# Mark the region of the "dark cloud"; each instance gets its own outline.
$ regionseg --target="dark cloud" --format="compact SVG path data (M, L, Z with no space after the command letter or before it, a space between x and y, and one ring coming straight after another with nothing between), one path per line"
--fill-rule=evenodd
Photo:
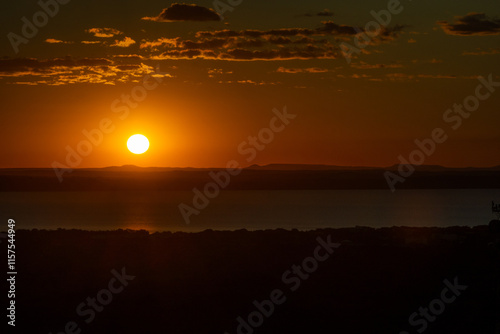
M194 50L170 50L163 53L159 56L155 58L160 59L185 59L204 58L208 58L203 56L204 52L202 50L198 50L192 49ZM211 51L209 52L213 53L214 55L216 54Z
M163 9L159 15L155 17L145 17L141 19L145 20L149 20L159 22L188 21L220 21L221 19L219 15L212 9L211 9L193 4L185 4L173 3L170 7Z
M450 35L467 36L471 36L476 35L480 36L489 35L496 35L500 34L500 19L491 18L487 17L484 13L475 13L473 12L461 17L456 17L456 22L452 23L448 23L447 21L439 21L437 22L441 27L445 33Z
M257 30L247 30L235 31L231 30L205 31L200 31L196 33L196 37L217 37L221 38L228 37L250 37L255 38L275 36L289 37L292 36L308 36L316 34L316 30L309 29L305 28L285 28L281 29L274 29L265 31Z
M350 41L359 34L365 33L363 29L327 21L322 22L322 26L315 29L307 28L288 28L265 30L257 30L251 29L236 31L227 29L212 31L198 31L193 40L172 39L162 38L152 41L143 40L140 48L150 50L152 58L163 59L198 59L247 60L273 60L296 59L334 59L339 57L339 40ZM389 28L381 28L377 36L371 39L370 44L375 45L394 40L405 26L397 25Z
M240 48L228 49L218 52L211 50L171 50L164 52L159 56L156 56L155 59L205 59L218 60L241 61L264 60L272 61L273 60L284 60L299 59L303 60L310 59L335 59L339 57L339 53L337 51L333 50L317 48L309 46L305 48L285 48L261 50L252 50Z
M240 48L256 48L263 47L266 43L267 42L261 39L243 39L241 40L233 40L230 45L231 47Z
M179 43L179 47L185 49L218 49L223 47L227 44L229 43L228 39L216 38L212 39L211 39L199 41L190 41L192 40L183 41Z
M274 36L275 37L294 37L323 36L352 36L364 32L364 29L352 26L337 24L331 21L322 22L322 26L315 29L301 28L288 28L265 30L247 30L235 31L231 30L203 31L196 32L196 37L216 37L220 38L235 37L251 37L255 38L262 37L262 38ZM384 28L380 34L381 35L387 37L398 34L406 26L400 25L395 25L397 26Z
M328 34L349 35L354 35L358 33L363 31L362 29L350 26L344 25L339 25L331 21L325 21L327 22L323 22L324 26L324 27L316 29L320 32L328 33Z
M402 25L396 24L395 26L382 28L382 30L379 35L378 38L383 41L393 40L397 37L398 37L401 32L407 27L409 26L405 25Z
M284 45L293 43L293 41L289 38L283 37L279 36L281 37L269 37L268 40L270 43L278 45Z

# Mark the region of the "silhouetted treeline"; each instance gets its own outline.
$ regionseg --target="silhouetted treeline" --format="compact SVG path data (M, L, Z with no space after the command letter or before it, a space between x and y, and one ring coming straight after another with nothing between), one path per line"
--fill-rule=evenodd
M18 274L16 302L18 306L16 333L60 333L68 322L75 321L82 333L218 333L237 333L238 317L246 319L256 308L253 302L270 299L271 290L280 289L287 300L274 308L273 312L253 333L398 333L405 330L412 334L423 325L411 326L408 320L411 314L438 298L445 287L444 280L468 286L435 320L427 322L425 333L493 333L498 310L499 257L498 238L486 225L473 228L465 227L437 228L413 228L399 227L374 229L365 227L317 230L308 232L279 230L257 231L206 231L198 233L152 233L140 231L20 230L16 235ZM113 269L119 272L123 269L134 278L88 323L90 315L82 316L77 313L77 307L108 287ZM341 245L300 283L300 287L292 292L292 283L283 281L283 274L309 257L314 257L319 237ZM321 249L321 257L328 253Z

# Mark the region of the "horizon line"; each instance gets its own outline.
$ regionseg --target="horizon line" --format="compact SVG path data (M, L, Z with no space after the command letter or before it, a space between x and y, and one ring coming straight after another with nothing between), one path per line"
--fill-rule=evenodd
M412 165L410 164L397 164L397 163L387 166L352 165L315 164L295 163L270 163L268 164L253 164L242 167L240 167L241 169L270 167L275 166L286 166L290 167L294 166L301 167L299 166L308 167L322 167L343 168L350 169L354 168L371 169L385 169L394 168L400 165ZM98 167L90 167L66 168L69 170L81 170L96 169L119 168L157 169L226 169L226 167L200 167L186 166L182 167L178 166L142 166L130 164L126 164L122 165L114 165ZM480 166L450 166L435 164L424 164L422 165L415 165L416 168L429 167L451 169L487 169L500 168L500 165ZM51 167L0 167L0 170L27 169L44 169L49 170L54 169Z

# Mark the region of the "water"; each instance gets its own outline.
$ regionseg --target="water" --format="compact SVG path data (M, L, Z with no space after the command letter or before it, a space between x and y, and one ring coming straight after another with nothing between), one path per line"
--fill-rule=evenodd
M127 192L102 191L96 192L0 192L0 217L5 222L10 218L15 218L17 229L43 229L72 228L93 230L132 229L144 229L150 231L199 231L207 229L232 230L245 228L249 230L282 228L289 229L295 228L303 230L331 227L369 226L373 227L396 226L443 226L464 225L471 226L487 224L492 218L491 200L500 201L500 189L477 189L445 190L399 190L393 193L387 190L332 190L262 191L224 191L197 215L192 215L190 225L186 224L178 208L181 202L192 205L193 192L189 191L161 191Z

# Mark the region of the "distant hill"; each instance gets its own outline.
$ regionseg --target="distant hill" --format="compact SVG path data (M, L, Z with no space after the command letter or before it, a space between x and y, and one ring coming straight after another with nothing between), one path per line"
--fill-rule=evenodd
M394 165L387 167L357 166L341 166L335 165L313 164L275 164L259 165L255 164L245 168L249 170L264 170L287 171L311 171L318 170L316 171L325 170L348 171L379 170L397 170L400 165ZM438 172L453 171L471 171L494 170L500 171L500 166L486 167L446 167L438 165L423 165L414 167L420 171L434 171Z
M290 170L309 170L307 171L316 170L381 170L384 168L378 167L354 166L339 166L333 165L311 164L275 164L259 165L255 164L245 168L251 170L283 170L281 171Z
M423 165L421 166L415 166L416 169L420 171L433 171L437 172L454 171L485 171L489 170L494 171L500 171L500 166L484 167L446 167L438 165ZM390 170L397 170L399 167L399 165L394 165L383 169Z

